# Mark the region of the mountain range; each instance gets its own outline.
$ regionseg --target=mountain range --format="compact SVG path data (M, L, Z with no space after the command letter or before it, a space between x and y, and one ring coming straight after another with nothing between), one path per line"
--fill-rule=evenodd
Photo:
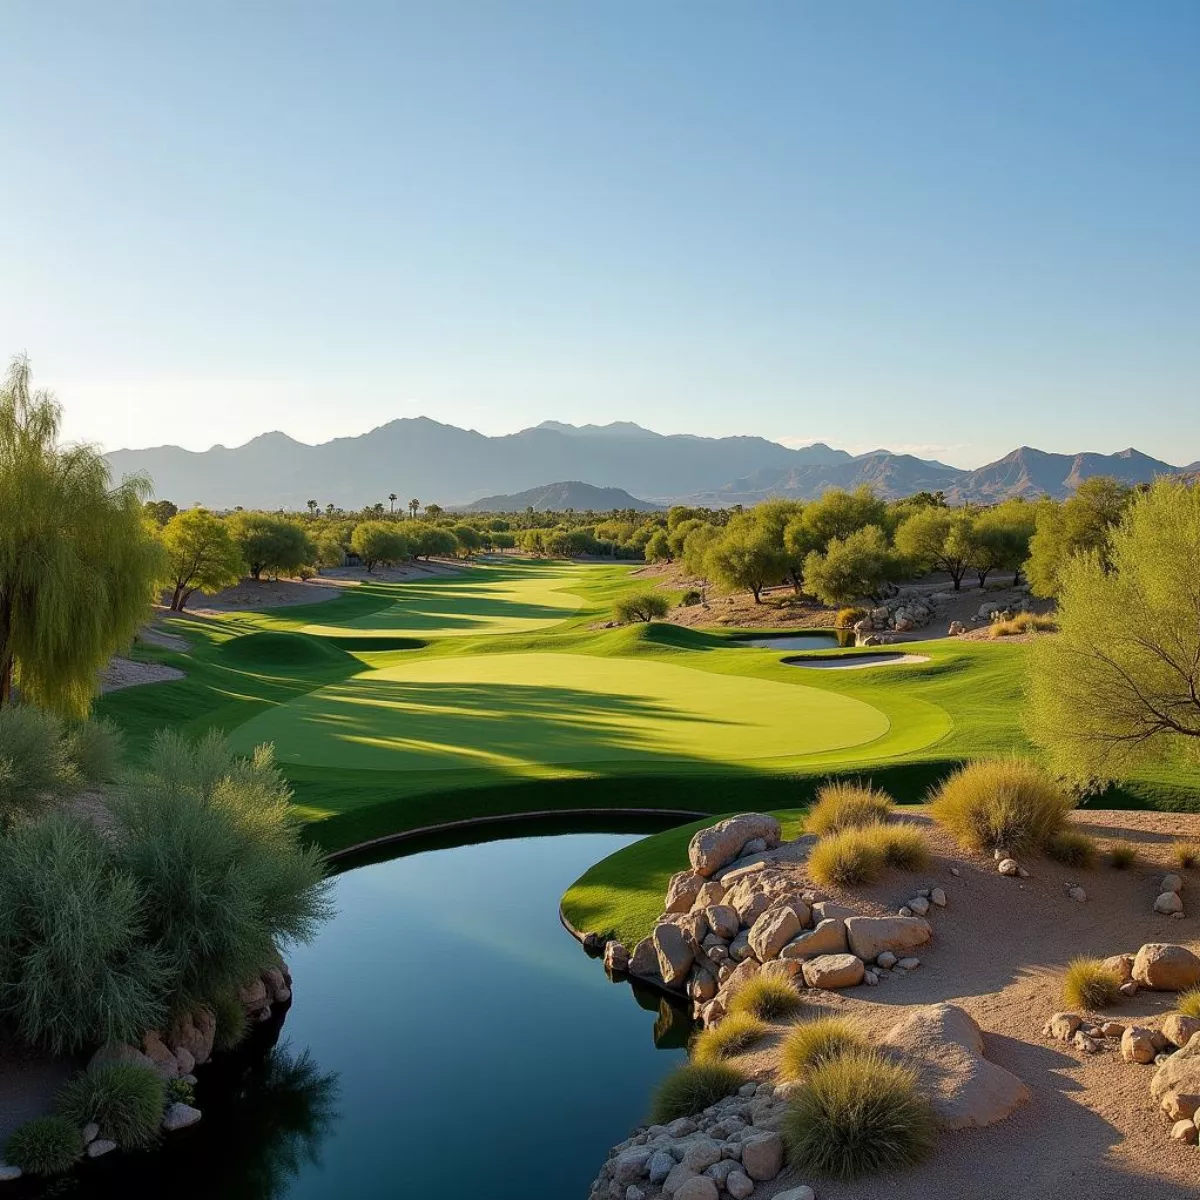
M386 499L394 491L403 504L412 496L447 507L468 505L494 494L506 498L548 486L546 480L584 480L598 488L614 488L655 503L681 502L717 506L751 504L771 496L811 499L829 488L870 484L884 497L897 498L920 490L943 491L951 502L994 502L1010 496L1067 496L1084 479L1097 474L1114 475L1130 483L1148 482L1158 475L1200 471L1200 462L1180 468L1130 449L1114 454L1053 454L1023 446L995 462L972 471L882 449L858 455L820 443L793 449L752 435L719 438L659 434L631 423L574 426L553 421L496 438L421 417L395 420L359 436L308 445L279 432L265 433L238 447L193 452L175 446L115 451L107 456L115 477L141 472L151 477L156 497L217 508L303 509L309 499L351 510Z
M461 507L465 512L521 512L531 507L536 512L563 512L570 509L579 512L607 512L617 510L629 510L645 512L659 511L664 506L636 498L621 488L604 488L578 481L563 481L532 488L519 493L485 497Z

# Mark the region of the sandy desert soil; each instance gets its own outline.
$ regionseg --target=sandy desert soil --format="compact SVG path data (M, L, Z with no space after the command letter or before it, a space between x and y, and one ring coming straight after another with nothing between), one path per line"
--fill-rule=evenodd
M137 662L120 656L115 656L100 674L100 693L106 693L130 687L179 679L185 677L185 672L165 664Z
M1030 879L1000 877L991 861L964 856L922 813L904 816L925 828L935 857L930 869L915 876L895 871L877 887L829 894L867 914L891 913L920 887L940 885L948 893L948 908L933 910L934 942L918 952L924 964L912 974L847 994L823 993L822 1005L881 1035L905 1014L905 1006L950 1001L968 1010L985 1031L986 1055L1027 1082L1034 1098L1001 1123L985 1129L942 1133L932 1157L920 1167L879 1180L846 1184L805 1178L789 1169L772 1184L758 1185L754 1196L765 1200L803 1182L815 1187L819 1200L990 1200L1008 1196L1032 1200L1177 1200L1200 1197L1200 1151L1169 1141L1168 1127L1148 1094L1153 1068L1127 1064L1110 1048L1094 1057L1040 1036L1045 1019L1064 1007L1060 994L1062 970L1074 956L1131 953L1147 941L1181 942L1200 950L1200 871L1185 872L1186 918L1176 920L1153 913L1152 906L1173 839L1200 840L1200 815L1082 810L1074 821L1105 844L1123 839L1138 845L1139 859L1129 871L1104 865L1078 872L1035 857L1025 860ZM1172 1007L1173 993L1142 992L1105 1012L1112 1019L1157 1024ZM748 1066L767 1067L772 1056L769 1048L743 1059ZM1067 885L1078 882L1088 892L1086 904L1067 898ZM797 859L807 854L807 838L795 843Z

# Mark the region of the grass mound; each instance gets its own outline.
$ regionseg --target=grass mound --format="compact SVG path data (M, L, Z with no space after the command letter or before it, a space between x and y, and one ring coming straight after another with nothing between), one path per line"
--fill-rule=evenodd
M901 823L896 825L882 824L869 826L863 831L869 843L875 847L886 866L909 871L918 871L928 866L931 857L922 832L912 824Z
M1109 846L1107 854L1109 864L1115 869L1122 870L1129 869L1137 859L1138 852L1135 846L1127 842L1120 842Z
M1193 1017L1200 1017L1200 985L1180 993L1177 998L1176 1011L1186 1016Z
M1056 619L1050 614L1036 614L1025 611L1017 614L1010 619L994 622L989 628L989 637L995 639L1020 635L1032 632L1056 632L1058 627Z
M842 888L865 885L875 881L882 872L885 862L878 842L869 831L859 828L848 828L823 838L813 847L808 860L808 871L811 878L821 886Z
M18 1167L27 1174L35 1176L49 1176L63 1173L71 1169L83 1154L84 1146L80 1130L67 1118L60 1116L44 1116L29 1121L17 1128L9 1138L4 1151L4 1160L10 1165Z
M887 820L894 803L892 797L868 784L852 781L832 781L822 785L817 792L817 801L810 810L806 825L807 832L822 836L849 828L869 825Z
M747 1012L731 1013L717 1025L703 1030L692 1040L692 1056L694 1063L709 1064L743 1053L761 1041L769 1033L769 1028L763 1021Z
M728 1063L714 1062L702 1064L689 1063L680 1067L662 1081L654 1095L650 1116L650 1124L665 1124L681 1117L692 1116L738 1090L748 1079L745 1073Z
M763 1021L778 1020L795 1014L803 1008L803 1002L796 989L783 980L767 976L756 976L738 988L729 1002L728 1011L730 1015L746 1014Z
M87 1071L69 1082L59 1094L56 1105L60 1114L80 1126L92 1121L99 1124L105 1135L124 1149L137 1149L151 1144L157 1139L165 1104L165 1084L153 1069L133 1063L113 1063Z
M1069 964L1063 982L1063 997L1067 1008L1080 1008L1091 1011L1103 1008L1115 1002L1119 994L1120 977L1099 958L1078 957Z
M1043 768L1028 759L1011 758L970 763L953 773L935 792L929 806L931 814L962 846L978 852L988 852L998 847L1013 852L1043 847L1049 838L1063 829L1069 812L1075 807L1075 802Z
M243 668L271 672L281 669L302 671L324 668L348 661L351 657L332 640L297 633L277 632L260 632L232 639L224 648L223 657L229 663Z
M781 1049L781 1070L785 1078L791 1080L802 1079L813 1069L847 1053L866 1052L869 1048L865 1038L846 1020L834 1017L824 1017L796 1025L786 1036Z
M783 1122L790 1164L820 1175L843 1179L894 1171L919 1161L932 1147L935 1135L934 1120L928 1101L917 1092L915 1073L875 1052L858 1052L838 1056L813 1069L791 1099Z
M1045 854L1054 861L1065 866L1082 869L1091 868L1095 863L1098 851L1095 840L1081 831L1064 829L1049 836L1046 840L1043 847Z

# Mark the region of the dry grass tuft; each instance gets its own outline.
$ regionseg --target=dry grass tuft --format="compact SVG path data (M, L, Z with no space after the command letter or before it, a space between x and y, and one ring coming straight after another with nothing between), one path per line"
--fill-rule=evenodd
M1181 869L1193 868L1200 860L1200 843L1178 840L1171 846L1171 854L1174 864Z
M1047 837L1043 847L1045 854L1054 861L1069 867L1087 869L1094 866L1098 853L1097 844L1092 837L1078 830L1064 829Z
M720 1061L742 1053L758 1043L770 1032L769 1026L746 1011L729 1015L717 1025L703 1030L692 1041L691 1055L693 1062L704 1065Z
M810 1070L846 1053L868 1051L869 1044L850 1022L838 1017L823 1017L796 1025L786 1036L781 1047L781 1072L786 1080L802 1079Z
M1009 619L992 623L989 629L989 637L993 639L1020 635L1033 632L1055 632L1058 628L1056 619L1052 615L1022 612Z
M1139 855L1137 849L1133 844L1126 842L1120 842L1109 846L1107 854L1110 865L1115 869L1124 870L1130 868L1134 863Z
M692 1116L738 1090L748 1079L747 1075L730 1064L719 1062L704 1064L687 1063L678 1068L664 1079L656 1091L651 1109L650 1122L654 1124L666 1124L678 1118Z
M1063 984L1063 998L1067 1007L1094 1011L1113 1004L1119 995L1120 977L1099 958L1080 957L1075 959L1068 965Z
M868 829L848 828L821 838L813 848L808 859L808 874L820 886L845 888L873 883L883 871L885 863L878 841Z
M893 798L885 792L864 783L848 781L832 781L822 785L817 792L817 801L807 815L805 826L806 832L820 836L886 821L894 806Z
M749 979L736 990L729 1002L728 1011L730 1015L746 1014L762 1021L778 1020L796 1014L804 1007L804 1003L796 989L784 980L760 975Z

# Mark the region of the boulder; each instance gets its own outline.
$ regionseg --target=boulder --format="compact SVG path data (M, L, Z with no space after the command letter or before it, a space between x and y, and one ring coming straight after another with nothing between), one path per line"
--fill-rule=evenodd
M1167 1041L1177 1048L1183 1048L1200 1029L1200 1018L1188 1016L1178 1013L1172 1013L1165 1018L1162 1027L1162 1032Z
M143 1052L151 1061L156 1072L165 1080L172 1080L178 1077L181 1072L174 1054L165 1044L158 1032L148 1032L145 1036L143 1042Z
M197 1123L201 1118L201 1111L184 1103L176 1102L168 1105L163 1116L162 1127L165 1132L174 1132L188 1127Z
M922 917L850 917L845 923L850 950L861 959L872 960L885 951L898 952L908 950L927 943L932 935L932 927Z
M145 1054L130 1044L114 1044L100 1047L92 1056L88 1063L87 1070L91 1071L101 1066L124 1063L130 1063L147 1068L154 1069L155 1063Z
M109 1153L117 1149L117 1143L109 1139L97 1138L87 1144L86 1149L86 1153L89 1158L97 1158Z
M729 951L730 957L737 962L743 961L753 955L749 943L749 930L743 930L730 942Z
M775 1200L815 1200L815 1194L812 1188L805 1185L784 1192L776 1194Z
M1116 974L1122 984L1130 982L1133 976L1133 967L1134 959L1132 955L1114 955L1103 960L1103 966Z
M749 946L759 961L766 961L777 957L784 946L799 934L803 927L803 921L793 904L775 906L763 913L755 922L749 932Z
M1146 1065L1153 1062L1157 1053L1152 1032L1141 1026L1128 1026L1121 1037L1121 1055L1126 1062Z
M803 975L805 983L812 988L836 989L855 986L864 981L865 967L862 959L852 954L829 954L807 960L803 964Z
M1172 1127L1170 1137L1174 1140L1186 1144L1193 1145L1197 1144L1198 1136L1198 1130L1193 1120L1184 1119L1176 1122Z
M1157 1069L1151 1081L1150 1090L1152 1098L1170 1114L1174 1110L1177 1114L1200 1095L1200 1034L1192 1038L1184 1047L1168 1057Z
M812 906L813 919L817 922L832 919L845 920L858 915L856 910L845 905L825 900L827 901L816 901Z
M1156 899L1153 906L1155 912L1165 915L1170 915L1182 912L1184 906L1181 898L1177 891L1172 890L1162 892Z
M674 1192L674 1200L719 1200L719 1191L715 1182L710 1178L701 1175L697 1175L685 1180Z
M971 1016L958 1006L942 1003L917 1008L890 1029L883 1044L901 1053L918 1072L921 1090L929 1096L937 1123L943 1128L956 1129L988 1126L1004 1118L1032 1096L1029 1089L1019 1078L985 1058L982 1032Z
M604 954L604 966L610 973L625 973L629 966L629 953L625 946L618 941L611 940L606 943Z
M1021 869L1018 863L1014 860L1010 858L1003 858L998 863L997 869L1000 874L1009 877L1014 877L1019 875Z
M792 959L778 959L762 964L759 974L766 978L772 978L787 982L794 982L796 978L802 974L802 962Z
M658 974L658 960L657 953L652 937L647 937L638 942L629 960L628 969L629 973L646 978L652 977Z
M728 889L724 883L711 878L702 885L692 906L693 909L703 909L723 903Z
M1180 892L1183 887L1183 881L1180 875L1173 873L1169 873L1162 878L1160 885L1160 892Z
M1183 946L1175 944L1152 943L1141 946L1135 958L1132 973L1133 980L1141 986L1156 990L1180 991L1200 983L1200 958Z
M684 871L676 874L671 878L666 895L665 912L686 912L691 909L705 880L694 871Z
M941 887L936 887L931 890L930 898L933 904L939 907L946 907L948 902L945 891Z
M740 986L750 979L754 978L760 971L760 964L755 959L747 959L739 964L729 975L724 985L728 996L732 996Z
M1043 1035L1065 1042L1070 1042L1081 1025L1081 1017L1075 1013L1061 1012L1051 1016L1043 1030Z
M247 1014L255 1014L270 1003L265 984L261 978L255 978L238 989L237 997Z
M844 921L830 918L819 922L812 931L802 933L784 946L778 956L783 959L801 959L830 954L845 954L848 950L847 934Z
M759 1182L773 1180L779 1173L782 1168L784 1147L781 1135L777 1132L767 1132L747 1138L742 1142L742 1170L751 1180Z
M692 941L678 925L662 921L655 928L652 935L659 973L666 984L671 987L681 987L686 980L695 958Z
M1200 1108L1200 1095L1168 1091L1163 1096L1160 1102L1162 1110L1169 1120L1175 1121L1183 1119L1194 1120Z
M740 856L746 843L760 838L768 848L778 847L781 839L781 829L778 819L767 814L747 813L728 818L693 835L689 847L689 860L696 873L706 878Z
M730 940L736 937L739 931L741 922L737 911L731 906L723 904L715 904L705 908L704 913L709 927L718 937Z
M923 917L929 912L930 904L928 898L917 896L911 899L906 906L910 910L910 914L905 915L913 914Z
M725 1179L725 1187L731 1197L735 1200L745 1200L753 1194L755 1184L741 1170L735 1169L729 1172Z
M187 1050L192 1056L195 1064L206 1064L211 1057L216 1030L216 1018L211 1009L202 1006L176 1019L168 1031L166 1042L178 1055L181 1050Z
M709 971L702 968L698 968L693 971L687 987L687 991L690 998L702 1004L706 1003L714 998L717 993L717 982L715 976Z

